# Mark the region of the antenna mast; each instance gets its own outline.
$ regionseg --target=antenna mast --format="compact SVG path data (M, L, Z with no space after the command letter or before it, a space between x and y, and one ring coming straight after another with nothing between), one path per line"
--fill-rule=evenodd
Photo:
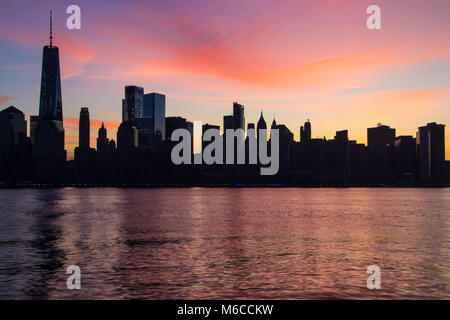
M52 12L50 9L50 37L49 35L50 43L50 47L52 47L52 42L53 38L52 33Z

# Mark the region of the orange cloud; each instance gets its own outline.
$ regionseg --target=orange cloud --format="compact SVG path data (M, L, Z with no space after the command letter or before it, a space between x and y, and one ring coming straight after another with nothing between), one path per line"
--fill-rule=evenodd
M6 95L2 95L1 97L0 95L0 105L5 105L10 101L15 99L14 97Z

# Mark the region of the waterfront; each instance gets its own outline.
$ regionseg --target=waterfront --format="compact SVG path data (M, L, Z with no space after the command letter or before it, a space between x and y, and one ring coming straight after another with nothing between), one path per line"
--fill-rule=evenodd
M131 298L158 299L296 299L344 298L357 299L380 298L449 298L450 208L450 189L386 188L311 189L285 188L240 189L229 188L142 189L98 188L84 189L63 188L59 189L30 189L0 190L0 298L82 299ZM381 268L382 290L368 290L366 286L366 267L375 264ZM70 265L80 265L82 290L68 290L66 286L66 268Z

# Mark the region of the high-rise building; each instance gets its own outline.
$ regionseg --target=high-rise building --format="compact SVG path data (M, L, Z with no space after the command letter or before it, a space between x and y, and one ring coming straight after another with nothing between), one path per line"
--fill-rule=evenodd
M97 146L97 151L100 152L106 152L108 149L109 139L108 141L107 135L107 131L105 127L103 121L102 124L101 129L100 127L98 131Z
M64 149L64 134L62 105L59 62L59 54L58 47L53 45L52 24L52 17L50 11L50 44L43 47L43 56L39 113L39 119L34 130L34 142L33 157L35 162L34 171L35 179L42 181L53 181L61 178L63 174L66 160L66 152Z
M338 169L342 169L346 168L347 164L347 154L348 134L348 130L340 130L342 131L337 131L335 136L334 139L335 162L337 170Z
M393 145L395 139L396 133L395 129L385 125L379 124L378 123L377 127L369 128L367 130L367 143L369 159L371 168L377 171L383 170L387 169L388 165L386 155L388 145Z
M50 13L50 42L48 46L44 46L43 51L40 97L39 112L39 116L41 120L54 120L63 121L61 87L60 76L59 53L58 47L53 45L52 22L51 11Z
M434 123L429 123L425 126L419 127L416 140L419 166L419 177L424 180L441 180L444 174L445 154L445 125Z
M26 134L27 130L27 124L23 112L13 106L12 106L0 111L0 179L4 178L9 179L15 179L28 178L31 173L31 164L32 160L31 153L31 144L29 139Z
M225 115L223 118L223 124L224 132L228 129L233 129L234 127L234 120L232 115Z
M233 129L245 129L245 123L244 110L244 106L236 102L234 102L233 105Z
M74 153L74 160L75 180L78 182L91 182L95 180L95 150L90 148L90 122L89 111L87 107L83 107L80 109L79 122L79 146L75 148Z
M257 123L257 134L258 140L260 135L260 130L263 129L267 130L267 125L265 121L263 116L263 112L261 110L261 114L259 119ZM266 130L266 135L264 141L267 141L267 132Z
M301 126L300 129L300 140L301 142L305 142L310 141L312 137L311 130L311 124L309 118L304 124L304 126Z
M125 98L122 103L123 103L123 121L129 121L133 122L137 118L142 118L143 110L143 89L144 88L132 85L130 86L125 86Z
M139 118L151 118L153 123L152 128L153 134L156 141L161 141L165 140L165 117L166 103L166 99L165 95L157 93L149 93L144 95L143 100L143 112Z
M415 175L416 169L416 139L411 136L400 136L395 139L394 146L394 153L395 169L396 173L400 176L410 176L411 178Z
M87 107L82 107L80 111L79 126L79 148L82 149L89 149L90 147L90 122L89 111Z

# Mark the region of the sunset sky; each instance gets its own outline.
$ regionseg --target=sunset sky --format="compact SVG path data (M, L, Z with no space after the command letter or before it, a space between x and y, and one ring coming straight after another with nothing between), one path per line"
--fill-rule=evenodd
M145 93L158 92L167 95L166 115L177 115L213 124L223 124L223 115L231 113L233 100L244 104L246 122L257 122L261 109L268 124L275 117L278 123L285 123L299 140L299 127L307 118L311 119L313 137L333 138L336 130L348 129L350 138L366 143L366 130L380 122L397 129L397 135L415 135L417 127L433 121L448 125L450 121L450 0L325 0L321 1L283 0L236 0L86 1L0 1L0 108L13 105L22 110L27 116L38 113L42 47L48 43L48 15L51 8L54 16L54 44L60 48L63 107L68 154L72 154L77 142L79 109L83 106L89 106L91 121L91 148L94 144L101 121L105 121L109 137L116 139L116 129L121 119L121 102L126 84L144 86ZM366 9L371 3L381 6L382 30L368 30L366 26ZM67 30L66 25L66 7L75 3L81 7L81 30ZM446 158L450 160L450 130L446 127Z

